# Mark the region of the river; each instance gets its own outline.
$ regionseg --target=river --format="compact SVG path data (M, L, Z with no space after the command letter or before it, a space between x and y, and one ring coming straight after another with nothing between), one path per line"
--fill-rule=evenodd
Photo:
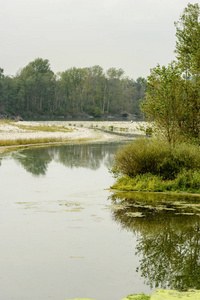
M182 290L189 288L195 288L200 289L200 263L199 259L200 249L200 205L197 197L173 196L136 193L115 194L108 190L115 180L108 170L112 165L114 153L121 144L115 143L108 144L71 145L15 151L1 158L0 163L0 238L0 298L6 300L45 300L49 299L60 300L79 298L89 298L99 300L119 300L132 293L143 293L151 294L155 287L172 288Z

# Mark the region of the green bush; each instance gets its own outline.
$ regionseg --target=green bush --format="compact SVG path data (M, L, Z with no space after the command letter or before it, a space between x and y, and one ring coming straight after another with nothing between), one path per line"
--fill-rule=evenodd
M195 145L191 145L183 143L182 143L173 148L171 148L170 151L158 167L156 174L158 174L164 179L172 179L176 178L177 175L184 170L188 171L189 170L199 170L200 168L200 150L199 146Z
M190 170L188 171L184 170L178 174L176 180L175 178L177 189L183 190L187 190L189 189L191 191L200 190L200 172L196 171L192 171Z
M180 144L173 148L169 146L169 144L162 141L156 140L151 140L143 138L144 139L139 139L130 144L128 144L117 152L115 156L112 172L117 175L127 175L132 178L138 175L150 173L154 175L159 175L162 179L166 180L170 179L171 180L176 178L179 173L190 170L200 170L200 149L198 145Z
M139 174L152 173L154 174L161 164L164 159L169 153L169 146L166 144L158 141L152 142L145 138L143 139L138 139L132 143L125 146L119 150L117 152L114 159L113 173L117 174L129 175L127 176L133 177Z

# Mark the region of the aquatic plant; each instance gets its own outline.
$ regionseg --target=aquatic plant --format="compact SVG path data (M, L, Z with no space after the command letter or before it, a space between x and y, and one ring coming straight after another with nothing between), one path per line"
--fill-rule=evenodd
M134 294L130 295L125 298L121 299L124 300L171 300L169 299L176 300L199 300L200 298L200 291L196 290L191 290L187 292L180 292L173 290L156 290L151 296L149 295L145 295L144 293L140 294ZM73 299L65 299L68 300L93 300L95 299L83 298L77 298Z
M154 294L150 296L143 294L136 294L130 295L123 299L121 300L167 300L171 299L187 300L199 300L200 298L200 291L195 290L191 290L187 292L179 292L175 290L157 290L153 293Z

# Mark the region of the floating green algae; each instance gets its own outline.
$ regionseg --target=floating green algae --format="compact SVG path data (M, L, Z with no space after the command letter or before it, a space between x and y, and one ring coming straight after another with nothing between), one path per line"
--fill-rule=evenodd
M132 294L122 299L123 300L200 300L200 291L198 290L190 290L186 292L181 292L174 290L166 290L158 289L151 295L145 295L144 293L140 294ZM93 300L95 299L83 298L77 298L73 299L64 299L67 300Z
M124 214L128 216L131 217L144 217L144 215L140 212L128 212Z
M83 298L77 298L73 299L64 299L67 300L94 300L96 299Z
M157 290L150 296L143 294L134 294L130 295L125 298L121 299L124 300L172 300L191 300L200 300L200 291L198 290L190 290L186 292L181 292L174 290L163 290L159 289L161 290Z
M151 298L151 296L147 295L146 295L142 293L143 294L134 294L130 295L123 299L121 300L150 300Z
M180 292L173 290L156 290L156 292L152 295L150 299L153 300L165 300L172 299L187 300L191 300L189 299L195 300L199 300L200 298L200 291L198 290L190 290L186 292Z

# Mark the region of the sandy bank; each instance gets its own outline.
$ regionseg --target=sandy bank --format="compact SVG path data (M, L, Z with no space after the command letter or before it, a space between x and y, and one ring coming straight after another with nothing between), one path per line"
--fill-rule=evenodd
M63 140L63 142L111 142L122 140L130 139L130 140L135 138L135 135L139 135L144 134L139 128L140 125L145 125L145 122L111 122L79 121L72 122L68 121L59 121L37 122L33 121L25 122L0 122L0 142L5 141L9 141L10 147L14 145L16 140L32 140L32 142L37 139L44 139L46 140L45 144L48 143L48 139L51 140L51 144L54 143L52 140L57 139ZM0 152L4 151L9 146L0 146ZM23 142L19 144L23 147ZM40 142L36 143L33 143L38 145ZM30 142L31 146L34 145Z

